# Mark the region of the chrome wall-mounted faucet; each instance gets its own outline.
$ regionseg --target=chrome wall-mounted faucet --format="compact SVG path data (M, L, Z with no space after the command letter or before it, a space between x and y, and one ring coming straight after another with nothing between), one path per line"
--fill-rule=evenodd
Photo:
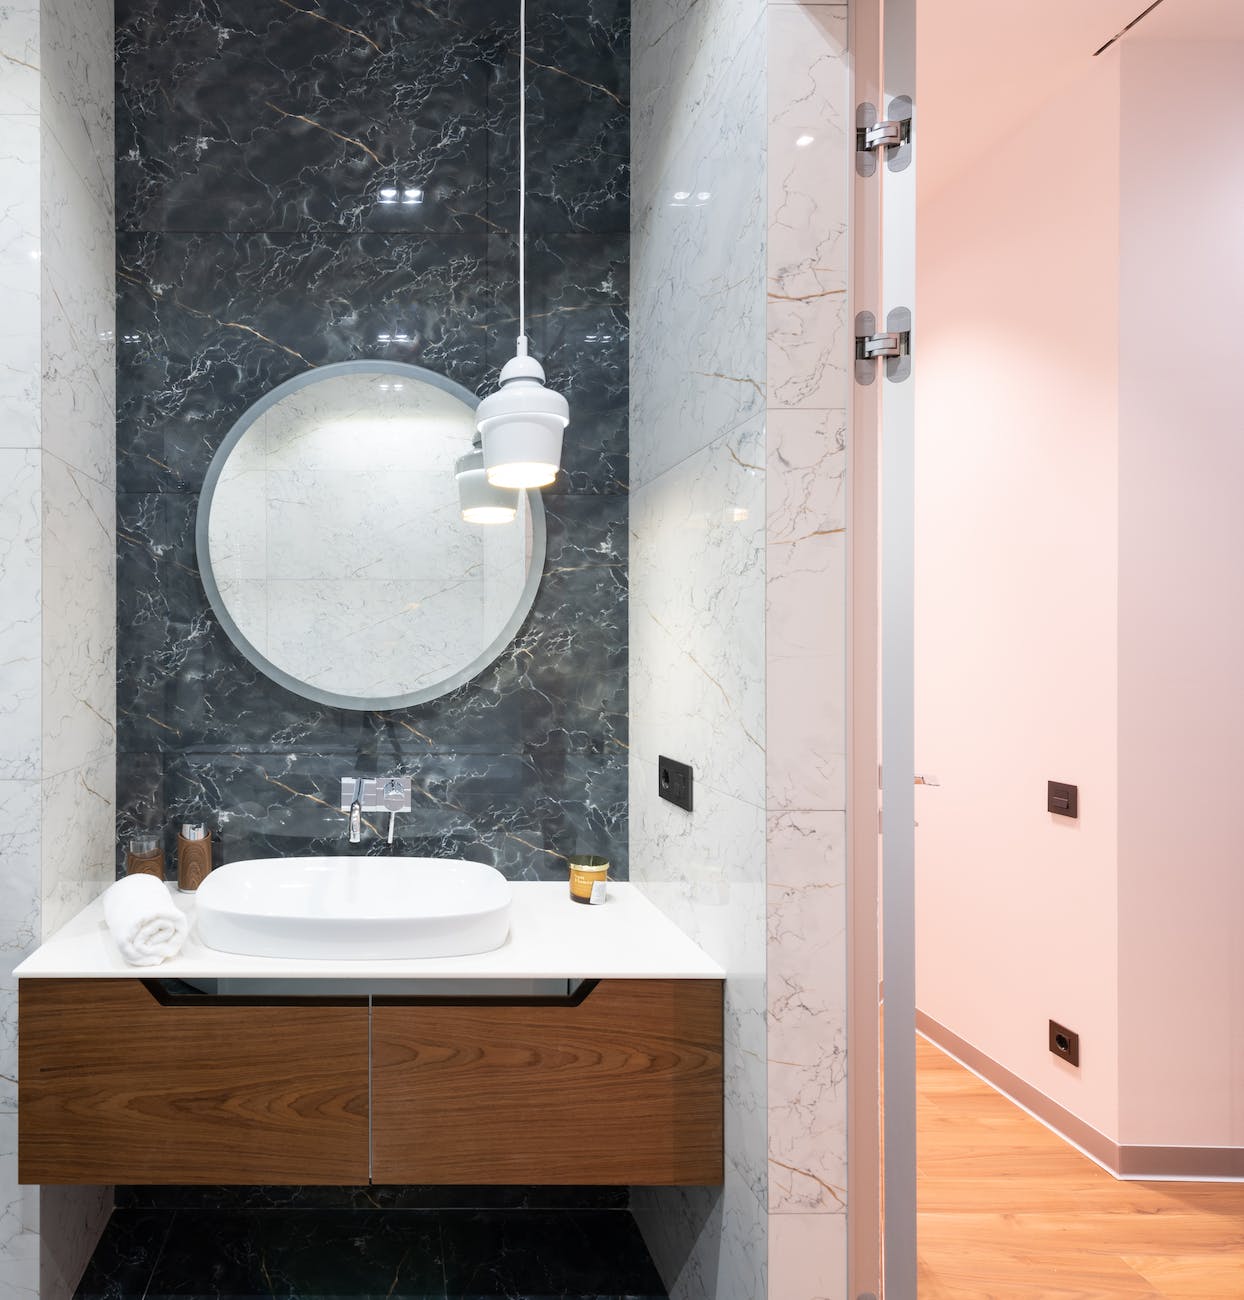
M394 840L396 812L409 812L411 808L411 781L409 777L368 778L358 777L342 777L341 782L341 811L349 813L349 843L360 844L362 836L362 813L388 811L389 815L387 843L392 845Z

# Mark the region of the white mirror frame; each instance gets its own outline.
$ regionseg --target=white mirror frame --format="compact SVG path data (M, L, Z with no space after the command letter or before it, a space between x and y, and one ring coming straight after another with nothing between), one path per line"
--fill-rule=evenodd
M253 404L235 422L212 458L199 498L196 525L196 551L200 576L212 610L234 646L248 661L274 682L295 694L321 704L356 711L385 711L415 706L443 696L466 684L494 662L513 640L531 610L542 577L546 550L546 523L541 493L534 489L527 491L531 532L531 554L526 581L514 611L494 641L469 664L440 681L402 695L385 697L364 697L334 693L305 683L270 662L241 632L225 604L212 570L208 532L212 500L229 454L257 419L289 394L339 375L389 374L430 385L459 399L474 412L480 399L462 385L423 367L381 360L356 360L322 366L305 372L277 386Z

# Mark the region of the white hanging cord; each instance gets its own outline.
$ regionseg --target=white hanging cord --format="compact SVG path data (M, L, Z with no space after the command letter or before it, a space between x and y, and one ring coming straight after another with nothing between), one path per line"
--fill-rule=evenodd
M520 0L520 37L519 52L520 70L519 85L520 93L519 116L519 204L518 236L519 240L519 329L517 343L517 353L521 356L527 355L527 339L525 329L525 309L526 305L525 282L526 118L525 90L526 86L526 0Z

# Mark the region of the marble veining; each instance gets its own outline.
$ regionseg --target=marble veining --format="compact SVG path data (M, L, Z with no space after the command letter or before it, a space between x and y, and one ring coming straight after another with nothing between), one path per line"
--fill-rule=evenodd
M676 1300L754 1300L767 1294L766 1226L768 1191L765 965L765 568L766 562L765 183L765 7L759 0L662 0L636 7L633 39L633 126L631 424L631 742L630 791L633 880L727 970L725 1041L726 1180L721 1189L633 1189L634 1214ZM695 769L695 810L691 815L656 797L657 755L689 760Z
M766 580L767 1035L769 1295L784 1300L816 1300L847 1295L846 1006L846 536L847 404L851 348L846 316L850 156L846 5L770 4L768 11L768 406Z
M545 496L548 543L544 576L531 614L503 655L471 683L425 706L377 713L341 711L300 698L268 681L240 656L217 624L202 592L193 545L198 492L214 451L240 413L278 383L319 365L371 356L420 364L483 394L510 352L515 325L513 17L482 0L452 6L340 3L327 7L128 0L118 6L118 626L118 837L196 816L219 828L221 857L347 851L344 823L330 796L343 772L409 773L418 793L399 851L481 858L522 879L559 878L572 851L604 851L626 876L629 169L628 5L615 0L529 5L531 101L529 300L531 347L573 409L562 474ZM244 103L234 92L239 78L257 89Z
M174 1210L118 1209L77 1294L77 1300L140 1300L144 1296L194 1295L225 1300L316 1295L343 1300L475 1300L503 1296L513 1300L663 1300L666 1296L629 1213L620 1208L472 1208L469 1200L460 1208L391 1208L378 1198L356 1207L330 1205L283 1208L182 1207Z
M7 308L0 322L0 448L28 448L40 445L40 275L41 229L39 195L40 133L36 94L35 110L1 117L4 132L0 152L0 180L4 197L0 205L0 284ZM0 50L0 76L15 66ZM0 25L0 33L8 32L8 24ZM0 103L6 96L0 83Z
M40 707L41 655L40 600L41 487L40 456L37 450L0 449L0 620L0 658L5 684L0 704L0 779L37 778L40 774Z
M225 0L208 7L171 4L164 0L127 0L118 6L118 87L124 106L117 139L119 202L124 229L147 230L466 232L513 228L516 171L516 12L486 0L410 5L341 0L327 8L285 2L257 7L244 0ZM564 232L626 231L629 194L628 5L621 0L580 0L569 5L529 5L530 210L534 229Z
M652 59L637 39L637 114L634 127L635 177L632 284L634 353L664 360L641 366L634 389L631 427L651 429L651 436L632 442L633 484L642 485L715 438L752 420L764 407L765 146L764 11L754 0L721 0L717 4L688 8L677 4L643 6L645 34L668 25L668 36L646 35Z
M847 228L850 178L846 123L850 120L846 4L772 4L769 9L769 66L770 70L768 200L769 213L768 268L769 403L773 407L843 408L846 404L852 349L847 320Z

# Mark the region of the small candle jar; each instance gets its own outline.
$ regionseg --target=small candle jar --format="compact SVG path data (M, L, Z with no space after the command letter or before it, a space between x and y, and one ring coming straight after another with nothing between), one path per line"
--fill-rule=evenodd
M141 874L148 874L162 880L164 876L164 857L158 836L142 833L131 838L127 848L125 863L126 875Z
M569 859L570 873L570 897L575 902L589 905L606 903L609 861L604 857L592 855L577 855Z

